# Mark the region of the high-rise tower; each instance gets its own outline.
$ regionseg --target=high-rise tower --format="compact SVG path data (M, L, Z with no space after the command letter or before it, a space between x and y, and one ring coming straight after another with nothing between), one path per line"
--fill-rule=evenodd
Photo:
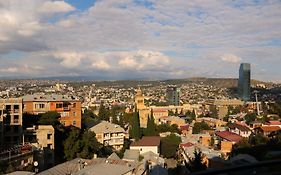
M238 89L238 97L244 101L246 101L250 100L250 82L251 76L250 64L248 63L241 63L239 71Z
M175 86L168 86L167 88L166 95L166 99L169 105L173 105L178 106L180 105L180 88L179 88Z

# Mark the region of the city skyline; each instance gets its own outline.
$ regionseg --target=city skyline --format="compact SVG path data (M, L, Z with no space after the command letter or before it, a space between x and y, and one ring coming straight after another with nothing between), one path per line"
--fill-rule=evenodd
M237 71L241 62L251 62L252 78L267 81L280 82L281 47L281 1L217 1L211 2L206 0L190 1L178 0L172 1L124 0L120 1L106 0L101 1L87 0L80 1L76 0L57 1L43 0L14 0L8 1L0 0L0 62L0 78L7 77L33 77L72 76L87 76L100 77L100 79L135 79L142 78L163 79L198 77L238 78Z

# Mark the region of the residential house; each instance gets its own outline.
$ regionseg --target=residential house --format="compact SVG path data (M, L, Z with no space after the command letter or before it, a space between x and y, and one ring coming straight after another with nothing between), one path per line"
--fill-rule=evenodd
M101 143L106 146L112 146L114 149L119 150L123 148L124 143L124 139L128 137L128 135L122 127L116 124L111 123L106 121L102 121L102 122L96 125L89 129L91 131L95 132L97 140Z
M160 152L160 137L158 136L143 136L141 140L134 142L130 145L130 149L135 149L140 151L140 154L142 154L146 152L150 151L156 154L159 154Z
M243 137L235 133L228 131L218 131L220 132L215 132L215 144L220 145L220 150L225 153L227 153L231 152L233 145L239 142Z
M254 130L256 134L259 133L263 134L264 136L268 136L276 134L278 131L281 131L281 128L278 126L261 126L254 129Z
M228 126L230 132L236 133L237 134L243 137L249 137L251 135L251 131L249 127L244 124L244 125L240 123L230 123Z

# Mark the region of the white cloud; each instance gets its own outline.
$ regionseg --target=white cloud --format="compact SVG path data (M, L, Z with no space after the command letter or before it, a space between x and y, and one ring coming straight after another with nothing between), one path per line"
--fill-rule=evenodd
M7 73L14 73L18 72L18 68L16 67L10 67L6 68L2 68L2 70L0 67L0 72Z
M72 11L76 10L75 9L75 8L69 4L63 1L46 1L46 3L45 1L39 10L40 12L47 13L64 13Z
M143 50L138 50L140 51L132 52L128 52L124 54L127 55L123 58L119 60L118 64L124 68L142 70L156 70L160 68L166 67L169 63L170 62L170 58L159 52Z
M82 58L83 58L83 55L79 53L75 52L56 52L58 53L54 53L54 57L60 60L61 60L60 64L65 67L68 68L74 68L79 66Z
M110 68L110 66L106 61L102 60L98 60L100 61L96 61L92 63L92 66L97 69L102 70L109 70Z
M235 55L231 54L225 54L223 55L222 55L221 59L222 61L236 63L241 62L241 58Z

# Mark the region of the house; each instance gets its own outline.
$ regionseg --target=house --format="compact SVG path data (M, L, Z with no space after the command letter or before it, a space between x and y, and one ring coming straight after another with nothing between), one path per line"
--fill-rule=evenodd
M111 146L115 149L118 150L122 149L124 143L124 139L128 137L128 135L122 127L116 124L111 123L106 121L102 121L102 122L90 128L89 130L95 132L97 140L97 141L101 143L105 146Z
M237 143L242 140L243 137L235 133L228 131L218 131L220 132L215 132L216 141L214 142L218 145L220 145L220 150L225 153L227 153L231 152L233 145Z
M141 140L134 142L130 145L130 149L135 149L140 151L140 154L142 154L146 152L150 151L156 154L159 154L160 152L160 137L158 136L143 136Z
M236 133L237 134L243 137L249 137L251 135L251 131L249 127L240 123L230 123L228 126L230 132Z
M129 149L126 149L124 153L123 159L121 160L130 161L137 161L139 160L140 152L141 151L137 150L131 149L133 150Z
M263 134L265 136L269 136L275 133L276 133L281 130L281 128L278 126L261 126L254 129L254 130L256 134L259 133Z
M173 116L164 116L159 118L157 123L160 124L167 124L171 125L176 124L178 127L186 125L186 123L184 119L179 117Z

